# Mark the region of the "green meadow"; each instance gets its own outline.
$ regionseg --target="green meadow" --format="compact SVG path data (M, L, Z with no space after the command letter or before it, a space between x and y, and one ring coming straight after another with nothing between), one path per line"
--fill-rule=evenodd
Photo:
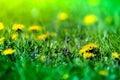
M120 0L0 0L0 80L97 80L119 80L120 78L120 20Z

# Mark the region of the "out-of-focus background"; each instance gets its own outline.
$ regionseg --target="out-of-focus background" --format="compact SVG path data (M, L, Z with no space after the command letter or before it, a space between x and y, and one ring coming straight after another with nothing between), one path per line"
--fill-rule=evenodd
M83 17L87 14L91 14L89 13L95 14L101 18L103 19L104 18L107 16L111 16L112 15L114 16L120 13L120 2L119 0L113 1L115 0L16 0L0 0L0 21L7 23L17 22L20 23L30 24L37 23L46 24L50 24L54 22L58 18L55 16L61 12L66 12L69 16L70 21L73 23L79 23L81 22Z

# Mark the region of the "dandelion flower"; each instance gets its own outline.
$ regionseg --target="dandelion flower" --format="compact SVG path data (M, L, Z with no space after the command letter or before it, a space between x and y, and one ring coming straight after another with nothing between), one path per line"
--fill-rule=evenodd
M45 60L45 56L41 56L40 59L41 62L44 62Z
M18 31L20 30L21 32L23 30L24 26L23 24L14 24L12 28L13 30Z
M99 71L99 74L103 76L107 76L108 74L108 72L103 70Z
M11 38L12 40L16 40L18 36L17 34L12 34Z
M47 38L48 36L48 34L42 34L38 36L38 38L39 40L43 40Z
M67 19L68 19L68 14L64 12L63 12L59 14L58 15L58 19L63 21Z
M96 16L91 14L85 16L83 22L85 23L83 24L89 25L94 24L97 20Z
M68 75L67 73L63 75L62 78L63 79L65 80L69 78L69 73Z
M118 59L119 59L119 54L117 52L113 52L112 55L113 58Z
M31 31L41 31L42 29L42 27L40 26L30 26L28 30Z
M86 58L91 58L97 55L95 54L97 53L99 48L98 47L97 45L93 43L90 43L84 46L79 50L79 54L82 56L84 57L82 58L88 59Z
M4 26L2 22L0 22L0 30L3 30L4 28Z
M0 40L0 44L2 44L3 43L5 38L3 37L1 37Z
M2 55L8 55L12 54L17 50L15 50L11 48L7 48L9 49L5 49L2 53Z
M97 45L93 43L90 43L82 47L82 49L80 49L79 53L81 54L87 51L94 49L98 49L98 46Z
M85 59L94 57L94 54L92 53L84 53L83 55L83 59L84 57Z

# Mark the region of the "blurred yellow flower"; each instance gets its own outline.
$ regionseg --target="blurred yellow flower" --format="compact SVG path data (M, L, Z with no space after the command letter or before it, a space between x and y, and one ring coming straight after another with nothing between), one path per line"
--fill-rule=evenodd
M2 44L3 43L5 38L3 37L1 37L0 40L0 44Z
M97 19L95 15L90 14L85 16L83 22L85 22L83 23L87 25L94 24L97 20Z
M12 29L16 31L21 30L23 30L24 26L23 24L14 24L12 28Z
M113 58L118 59L119 59L119 54L117 52L113 52L112 55Z
M48 34L42 34L38 36L38 38L39 40L43 40L47 38L48 38Z
M67 73L63 75L62 78L63 79L65 80L69 78L69 73L68 75Z
M18 34L12 34L11 38L12 40L16 40L18 36Z
M5 49L2 53L2 55L8 55L12 54L17 50L15 50L11 48L7 48L9 49Z
M44 62L45 60L45 56L41 56L40 59L41 62Z
M3 30L4 28L4 26L2 22L0 22L0 30Z
M98 50L99 49L97 45L93 43L90 43L84 46L79 50L79 54L84 58L86 59L91 58L92 58L97 55L95 54Z
M88 59L86 58L91 58L95 56L93 53L84 53L83 56L83 58Z
M107 76L108 74L108 72L103 70L99 71L99 74L103 76Z
M40 26L31 26L27 29L30 31L41 31L42 29L42 27Z
M98 49L98 46L97 45L93 43L90 43L82 47L79 51L80 55L81 54L87 51L94 49Z
M58 19L63 21L64 20L68 19L68 14L64 12L58 14Z

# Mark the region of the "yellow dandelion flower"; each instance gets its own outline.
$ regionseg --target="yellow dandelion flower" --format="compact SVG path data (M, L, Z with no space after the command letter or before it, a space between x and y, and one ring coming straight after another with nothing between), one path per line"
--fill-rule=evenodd
M42 34L38 36L38 38L39 40L43 40L47 38L48 38L48 34Z
M96 16L91 14L85 16L83 22L85 23L83 24L89 25L94 24L97 20Z
M12 40L16 40L18 36L17 34L12 34L11 38Z
M40 59L41 62L44 62L45 60L45 56L41 56Z
M99 74L103 76L107 76L108 74L108 72L103 70L99 71Z
M83 56L83 58L88 59L86 58L91 58L95 56L93 53L84 53Z
M12 29L16 31L21 30L23 30L24 26L23 24L14 24L12 28Z
M65 80L69 78L69 73L68 75L67 73L63 75L62 78L63 79Z
M15 50L11 48L7 48L9 49L5 49L2 53L2 55L8 55L12 54L17 50Z
M119 59L119 54L117 52L113 52L112 55L113 58Z
M93 43L90 43L86 45L81 48L79 52L81 54L87 51L94 49L98 49L98 46L97 45Z
M2 44L4 42L5 38L3 37L1 37L0 40L0 44Z
M68 14L64 12L63 12L59 14L58 15L58 19L63 21L67 19L68 19Z
M40 26L31 26L27 29L30 31L41 31L42 29L42 27Z
M0 30L3 30L4 28L4 26L2 22L0 22Z
M81 55L85 52L90 50L90 47L88 46L83 46L85 47L81 47L83 48L79 50L79 54Z

